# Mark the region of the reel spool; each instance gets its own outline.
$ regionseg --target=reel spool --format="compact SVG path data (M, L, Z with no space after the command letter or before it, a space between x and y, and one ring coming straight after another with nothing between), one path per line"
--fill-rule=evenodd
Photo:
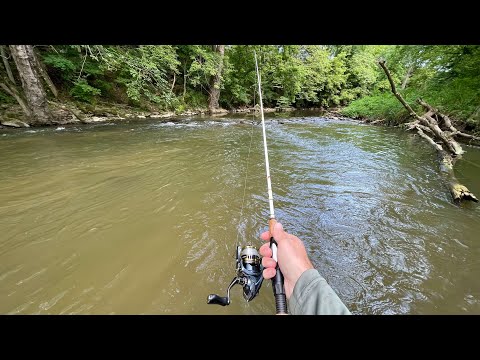
M260 256L257 250L251 245L247 245L243 249L239 246L237 246L236 259L236 275L230 284L227 289L227 297L222 297L216 294L210 294L207 299L207 304L215 304L225 306L230 304L230 291L233 286L237 284L242 285L244 299L248 302L255 298L259 291L263 281L263 273L262 275L263 268Z

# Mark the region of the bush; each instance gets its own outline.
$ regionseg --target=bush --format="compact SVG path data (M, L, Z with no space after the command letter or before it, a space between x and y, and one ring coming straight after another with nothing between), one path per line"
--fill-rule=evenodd
M286 97L284 96L282 96L277 99L277 107L284 108L290 107L290 106L292 102Z
M341 110L342 114L349 117L373 120L380 119L384 119L391 123L398 124L408 119L409 115L407 111L395 96L390 92L382 92L378 91L372 95L363 97L352 102L345 108ZM402 92L403 97L414 110L421 112L421 106L415 101L422 95L414 89L408 89Z
M480 127L480 115L479 111L480 107L480 79L476 77L474 78L458 78L454 79L447 84L432 87L429 91L426 91L423 98L433 106L444 112L454 119L465 121L469 120L470 124Z
M208 99L206 95L202 93L194 91L187 91L184 102L190 106L192 108L207 108L208 106Z
M101 90L89 85L85 79L80 79L75 82L73 87L70 91L70 95L76 99L83 102L93 103L96 96L101 94Z
M65 75L66 79L76 70L76 66L71 60L67 59L64 55L55 53L49 53L42 58L45 64L53 68L60 70Z
M7 94L2 91L0 91L0 104L11 104L16 103L16 100L11 96Z
M480 79L476 78L457 78L447 83L441 84L431 83L422 90L412 89L408 89L402 92L402 95L412 108L419 113L423 114L423 110L416 102L417 98L422 98L431 105L437 108L459 122L459 125L463 123L467 125L471 129L480 129L480 83ZM407 119L409 115L405 108L391 92L383 92L361 98L354 101L341 111L343 115L353 118L372 119L384 119L388 122L397 124Z
M408 117L408 113L397 99L390 93L378 93L373 95L364 97L351 102L347 107L341 110L342 114L349 117L373 120L374 119L385 119L395 123L401 122Z
M181 103L174 109L176 110L174 110L176 114L180 114L184 112L186 109L186 105L182 103Z

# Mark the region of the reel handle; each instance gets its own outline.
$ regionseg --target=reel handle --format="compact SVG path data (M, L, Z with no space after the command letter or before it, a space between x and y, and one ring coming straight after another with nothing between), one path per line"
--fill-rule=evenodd
M216 294L210 294L207 299L207 304L215 304L223 306L229 305L230 303L230 291L233 286L238 283L242 283L242 279L237 276L237 277L234 278L230 284L227 289L227 295L226 297L222 297Z
M222 297L216 294L210 294L207 299L207 304L215 304L223 306L229 305L230 301L231 300L227 297Z

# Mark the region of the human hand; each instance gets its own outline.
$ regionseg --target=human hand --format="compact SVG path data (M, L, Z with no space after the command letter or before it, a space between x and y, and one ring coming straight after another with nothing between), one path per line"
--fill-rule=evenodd
M262 240L269 241L272 235L278 245L277 250L277 258L280 269L284 277L284 283L287 300L289 299L293 291L295 284L304 271L314 268L308 257L304 244L299 238L284 231L281 223L276 222L271 235L269 230L261 234ZM276 262L272 257L272 252L269 242L260 247L259 251L262 256L262 265L264 266L263 275L265 279L270 279L274 277L276 273Z

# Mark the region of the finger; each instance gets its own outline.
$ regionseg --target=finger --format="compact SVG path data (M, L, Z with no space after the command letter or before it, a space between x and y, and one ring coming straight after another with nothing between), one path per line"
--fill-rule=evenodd
M273 268L267 268L263 270L263 276L265 279L269 279L273 278L276 274L276 270Z
M269 241L271 236L270 237L270 232L268 231L264 232L261 235L261 239L266 240L264 241Z
M267 257L271 258L273 254L272 255L272 250L270 249L270 245L269 243L265 243L259 248L259 252L263 257Z
M262 265L266 268L275 268L277 264L277 262L273 259L270 257L263 257L262 260Z
M273 236L278 242L278 239L282 240L285 236L286 234L284 230L283 229L283 225L279 222L277 222L274 227L273 230Z

